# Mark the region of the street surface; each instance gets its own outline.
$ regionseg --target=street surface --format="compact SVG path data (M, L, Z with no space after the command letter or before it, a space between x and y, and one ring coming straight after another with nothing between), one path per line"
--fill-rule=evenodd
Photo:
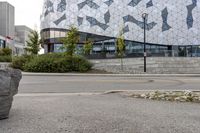
M106 91L113 90L184 90L188 89L193 90L200 90L200 77L150 77L146 78L142 77L134 77L90 76L23 76L19 89L19 94L15 96L13 106L11 110L9 119L0 121L0 133L200 133L200 105L195 103L184 103L172 102L156 101L132 98L118 94L102 94Z
M93 92L103 92L111 90L200 90L200 77L146 77L148 78L142 77L120 77L104 76L106 77L100 76L23 76L23 78L20 84L19 91L21 93L72 93Z
M93 95L83 96L79 95L57 96L21 96L17 95L15 99L14 105L11 111L10 118L11 119L0 121L0 133L200 133L200 104L163 102L129 98L116 95Z

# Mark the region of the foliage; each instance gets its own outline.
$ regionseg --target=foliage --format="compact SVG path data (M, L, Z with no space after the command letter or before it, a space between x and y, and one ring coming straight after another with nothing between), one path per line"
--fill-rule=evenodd
M12 57L8 55L3 55L5 56L0 56L0 62L11 62L12 61Z
M93 45L93 42L89 40L87 41L86 41L83 47L83 54L87 56L90 55Z
M70 30L68 31L66 37L61 40L64 45L64 47L66 50L66 54L70 56L73 56L75 53L76 49L76 45L79 41L80 38L78 30L76 27L71 26Z
M8 48L3 48L1 49L0 47L0 56L11 56L12 54L12 50Z
M65 54L61 53L49 53L51 54L47 54L35 56L27 56L15 57L12 63L12 67L23 70L23 71L32 72L50 72L55 73L73 72L71 71L80 72L85 72L89 71L92 67L92 64L84 58L79 56L69 56Z
M123 60L122 60L125 53L125 43L122 31L121 31L118 37L117 38L117 53L121 60L121 69L123 69Z
M123 57L125 52L125 43L124 38L122 33L121 31L117 39L117 53L119 57Z
M78 56L73 56L75 57L72 57L73 71L82 72L86 72L90 70L91 70L92 66L92 65L89 61L82 57Z
M12 50L8 48L0 48L0 62L11 62L12 60Z
M28 34L29 39L27 42L26 40L27 46L25 49L25 50L32 55L37 55L40 49L41 40L38 32L34 30L32 31L31 31L29 35Z
M25 55L21 56L18 56L13 58L11 66L12 67L16 69L19 69L24 70L24 65L33 58L33 56Z

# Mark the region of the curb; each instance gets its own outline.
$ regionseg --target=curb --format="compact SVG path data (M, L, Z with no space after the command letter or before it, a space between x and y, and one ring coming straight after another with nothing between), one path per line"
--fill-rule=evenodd
M196 92L200 93L200 91L198 90L109 90L111 91L106 91L102 94L110 94L125 93L142 93L140 94L144 93L148 93L157 91L162 92L182 92L187 91Z
M20 93L15 96L16 97L34 97L49 96L90 96L95 95L99 95L102 93Z
M106 77L200 77L200 74L86 74L82 73L84 74L79 73L75 74L77 73L30 73L22 72L22 75L25 76L91 76Z

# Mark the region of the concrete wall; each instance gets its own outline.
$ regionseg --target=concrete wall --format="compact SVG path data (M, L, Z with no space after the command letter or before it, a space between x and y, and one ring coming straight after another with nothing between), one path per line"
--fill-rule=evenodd
M188 57L186 58L176 57L166 58L168 57L149 58L151 57L147 58L147 73L154 74L198 74L196 73L200 74L200 58L192 58ZM94 64L94 68L97 69L105 70L109 72L118 73L125 73L138 74L143 73L143 65L144 61L143 58L125 58L127 59L123 59L124 64L124 68L122 71L121 68L120 59L116 59L98 60L91 60Z
M4 63L0 62L0 69L5 69L9 67L10 63Z

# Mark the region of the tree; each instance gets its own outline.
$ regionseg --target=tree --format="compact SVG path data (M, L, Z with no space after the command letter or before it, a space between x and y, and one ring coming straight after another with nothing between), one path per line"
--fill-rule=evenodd
M117 53L119 58L120 56L121 66L122 71L123 69L123 59L125 52L125 46L126 48L124 38L122 31L121 30L118 37L117 38L117 42L116 40L117 46Z
M93 42L89 40L87 40L84 45L83 48L83 54L87 56L89 56L91 52L93 46Z
M26 40L27 45L28 46L24 49L31 54L36 55L37 55L40 50L41 39L40 38L39 33L35 30L33 30L33 32L32 30L28 36L29 40L27 42Z
M78 30L76 27L71 26L69 31L67 33L66 37L61 40L64 45L65 51L66 49L66 54L70 56L73 56L74 55L76 50L76 46L79 41L80 38Z

